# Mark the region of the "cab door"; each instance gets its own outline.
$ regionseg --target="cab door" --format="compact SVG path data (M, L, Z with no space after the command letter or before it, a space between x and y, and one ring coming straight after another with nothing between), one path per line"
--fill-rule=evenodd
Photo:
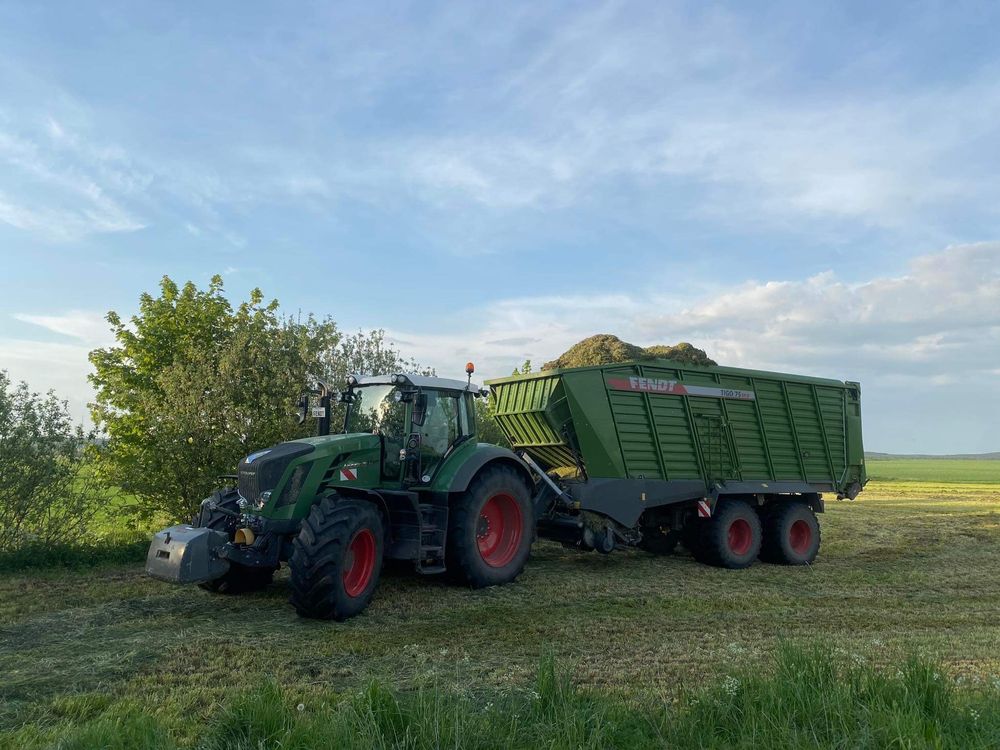
M414 430L420 433L421 483L429 483L444 459L456 445L472 436L472 427L466 399L462 392L426 390L421 394L426 397L426 411L422 425L414 424Z

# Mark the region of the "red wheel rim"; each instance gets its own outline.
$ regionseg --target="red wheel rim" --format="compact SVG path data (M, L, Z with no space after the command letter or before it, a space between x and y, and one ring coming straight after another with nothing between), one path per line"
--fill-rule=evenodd
M510 563L516 555L522 541L522 515L519 505L513 497L506 493L496 493L487 500L480 511L476 531L477 543L480 554L485 563L492 567L502 567Z
M730 525L728 529L728 545L730 550L733 554L741 556L746 554L750 550L753 539L753 534L752 529L748 521L742 518L736 518Z
M789 544L793 551L798 554L803 555L807 554L812 541L812 530L809 524L804 520L795 520L789 530Z
M373 577L376 559L376 543L374 534L368 528L357 531L348 545L343 567L342 577L345 593L351 597L357 597L365 591Z

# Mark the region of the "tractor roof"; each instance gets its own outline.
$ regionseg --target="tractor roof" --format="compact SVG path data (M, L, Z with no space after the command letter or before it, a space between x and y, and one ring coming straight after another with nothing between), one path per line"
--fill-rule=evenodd
M470 383L461 380L410 374L402 374L408 383L415 387L465 391L476 393L480 392L481 386L475 383ZM400 375L392 374L384 375L364 376L358 377L358 385L371 385L378 384L393 385L397 384L396 378Z

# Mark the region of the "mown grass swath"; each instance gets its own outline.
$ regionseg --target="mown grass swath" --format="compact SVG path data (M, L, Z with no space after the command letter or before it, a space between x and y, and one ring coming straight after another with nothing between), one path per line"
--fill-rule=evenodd
M570 551L550 542L538 542L523 576L513 585L473 591L403 571L391 571L366 614L345 624L304 622L288 609L285 571L265 591L245 597L220 597L147 579L138 560L0 570L0 747L249 747L301 747L318 738L348 746L430 747L444 744L537 746L872 747L918 747L996 747L1000 626L1000 486L994 483L873 482L856 502L828 502L823 549L815 564L792 569L760 563L740 572L707 568L683 553L663 558L638 551L607 556Z

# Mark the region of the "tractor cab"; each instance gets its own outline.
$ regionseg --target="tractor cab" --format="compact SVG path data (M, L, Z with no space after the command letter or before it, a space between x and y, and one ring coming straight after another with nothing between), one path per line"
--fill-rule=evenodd
M410 486L429 483L446 458L459 446L475 437L474 397L482 394L478 385L458 380L425 376L397 374L348 379L348 390L340 394L339 400L347 404L342 433L378 435L381 445L381 476L382 482Z

